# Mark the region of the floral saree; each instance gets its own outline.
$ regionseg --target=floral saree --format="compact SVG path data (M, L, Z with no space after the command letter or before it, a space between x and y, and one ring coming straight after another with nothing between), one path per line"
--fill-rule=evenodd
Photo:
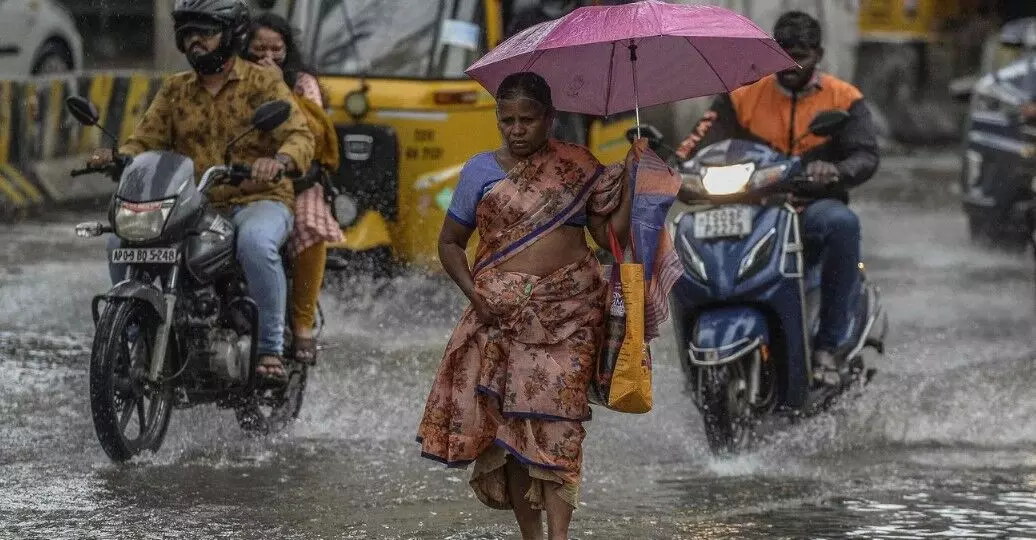
M607 216L622 202L623 166L604 167L584 148L552 140L545 149L518 164L483 196L477 207L477 228L480 240L473 270L476 290L502 319L498 327L486 327L469 306L449 340L417 433L424 456L457 468L476 463L470 483L479 499L491 508L511 509L504 469L507 454L528 468L533 482L525 498L535 507L542 505L543 489L553 489L570 504L576 506L582 461L583 422L590 417L587 390L604 330L607 285L595 256L588 250L584 258L543 277L497 270L498 266L584 211Z

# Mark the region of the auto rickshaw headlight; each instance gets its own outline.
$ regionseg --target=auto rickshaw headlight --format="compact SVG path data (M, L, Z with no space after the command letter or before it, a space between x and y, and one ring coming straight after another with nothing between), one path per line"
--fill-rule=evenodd
M334 198L334 214L340 226L344 228L348 227L354 224L358 216L358 208L355 200L347 195L341 194Z
M355 90L346 94L345 99L345 109L353 118L358 119L363 118L369 111L370 105L365 91L361 90Z

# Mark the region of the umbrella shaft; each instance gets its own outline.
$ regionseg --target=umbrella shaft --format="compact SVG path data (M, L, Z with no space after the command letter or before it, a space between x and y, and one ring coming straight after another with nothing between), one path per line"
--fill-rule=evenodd
M632 78L635 109L635 116L637 132L637 139L641 137L641 126L639 110L639 96L637 83L636 64L637 56L636 51L637 47L634 41L631 39L628 46L630 51L630 55L632 74Z

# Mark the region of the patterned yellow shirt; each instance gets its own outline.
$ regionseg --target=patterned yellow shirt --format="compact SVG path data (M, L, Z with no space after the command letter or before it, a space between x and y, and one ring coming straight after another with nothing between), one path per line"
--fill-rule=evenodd
M271 133L254 132L235 144L231 162L251 165L257 159L282 153L292 158L298 170L305 171L313 158L314 138L302 113L294 102L292 92L275 71L240 59L235 59L227 84L215 95L206 90L194 72L178 73L165 81L130 138L120 149L121 153L132 155L151 150L173 151L191 158L195 164L197 180L208 167L222 164L227 143L234 137L250 129L252 116L258 106L268 101L282 100L292 104L292 114L289 120ZM243 204L268 199L284 201L291 209L295 198L291 181L286 178L275 184L259 185L249 182L239 187L220 185L209 190L210 200L217 204Z

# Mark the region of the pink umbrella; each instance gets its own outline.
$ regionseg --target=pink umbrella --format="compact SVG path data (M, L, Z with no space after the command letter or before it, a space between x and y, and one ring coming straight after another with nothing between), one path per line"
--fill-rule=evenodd
M730 10L713 6L671 4L655 0L646 0L623 5L582 7L561 18L531 27L500 44L472 65L466 73L494 94L506 75L522 71L533 71L543 76L552 87L554 103L559 110L603 116L637 109L637 123L639 127L639 107L654 105L730 91L770 74L797 65L768 34L748 19ZM637 78L650 82L643 88L637 88Z

